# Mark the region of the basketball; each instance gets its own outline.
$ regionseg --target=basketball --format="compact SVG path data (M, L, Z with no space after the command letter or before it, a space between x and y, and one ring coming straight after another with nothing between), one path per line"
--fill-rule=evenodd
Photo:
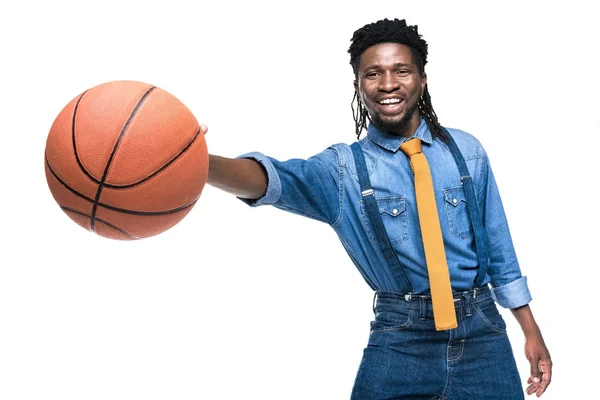
M47 136L45 151L45 167L46 179L53 198L70 218L85 229L106 238L121 240L141 239L160 234L180 222L191 210L198 200L208 177L208 153L205 139L193 114L181 101L166 91L149 84L135 81L112 81L95 86L76 96L63 108L54 121Z

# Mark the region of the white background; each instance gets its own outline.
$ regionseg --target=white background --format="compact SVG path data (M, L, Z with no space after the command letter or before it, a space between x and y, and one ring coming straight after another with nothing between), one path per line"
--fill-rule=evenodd
M600 128L599 29L595 13L587 1L541 2L338 2L234 2L128 1L95 1L4 2L0 9L1 226L0 259L0 399L348 399L368 335L372 293L346 255L334 232L326 225L268 207L252 209L226 193L207 186L193 211L179 224L161 235L135 242L111 241L87 232L71 221L54 202L45 180L43 164L45 141L51 123L65 104L82 91L105 81L128 79L154 84L179 97L210 130L206 138L211 153L232 157L254 149L281 159L311 156L333 143L354 141L351 107L353 77L347 52L353 30L384 17L408 19L429 43L428 81L434 107L442 124L474 133L486 147L500 187L523 274L528 276L534 301L530 304L554 359L554 379L544 399L597 399L597 360L600 354L592 321L597 318L598 240L598 147ZM504 310L521 374L525 382L530 370L523 354L523 336L513 317Z

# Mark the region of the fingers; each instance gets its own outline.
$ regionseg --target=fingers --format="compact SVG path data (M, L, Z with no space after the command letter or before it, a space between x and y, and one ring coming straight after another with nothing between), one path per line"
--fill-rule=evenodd
M541 378L538 389L536 391L536 396L539 397L544 393L551 381L551 374L552 376L551 369L552 371L551 363L542 361L538 364L540 364Z
M536 362L531 361L530 377L528 379L529 386L528 386L527 390L527 394L529 395L536 392L539 388L540 384L540 372Z
M528 380L529 385L526 390L527 395L530 395L534 393L537 395L537 391L539 390L540 386L540 382L539 378L535 377L536 378L530 377Z
M200 125L200 132L202 135L206 135L207 131L208 131L208 127L205 125Z
M526 390L526 393L529 395L535 393L537 397L540 397L546 390L551 381L551 371L552 369L551 362L544 361L540 361L537 366L534 364L531 369L531 376L529 377L527 382L529 385Z

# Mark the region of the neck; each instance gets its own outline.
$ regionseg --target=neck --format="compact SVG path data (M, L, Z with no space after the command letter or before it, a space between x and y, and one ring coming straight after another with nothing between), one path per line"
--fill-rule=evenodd
M408 118L406 116L396 123L392 125L386 124L382 124L376 123L380 121L371 121L375 126L379 130L390 134L396 136L400 136L408 138L414 135L414 134L419 127L421 123L420 116L417 109L415 113L414 111Z
M410 119L406 125L405 123L404 129L395 134L408 138L414 135L414 134L419 127L421 123L420 117L418 112L415 112Z

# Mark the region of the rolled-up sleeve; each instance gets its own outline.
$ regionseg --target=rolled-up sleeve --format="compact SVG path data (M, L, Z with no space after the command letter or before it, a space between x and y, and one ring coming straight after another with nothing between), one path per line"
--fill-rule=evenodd
M260 152L252 152L243 154L235 158L240 158L253 159L262 165L267 174L268 184L266 192L261 198L255 199L247 199L238 197L240 200L253 207L264 205L271 205L276 203L279 199L281 195L281 189L282 191L281 183L279 176L273 164L269 158Z
M492 288L492 294L498 304L503 307L510 309L520 307L529 303L532 299L527 283L527 278L524 276L505 285Z

